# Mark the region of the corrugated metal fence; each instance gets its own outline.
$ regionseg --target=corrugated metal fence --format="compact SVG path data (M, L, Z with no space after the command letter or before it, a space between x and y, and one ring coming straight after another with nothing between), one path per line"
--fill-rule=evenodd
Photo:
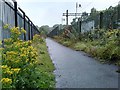
M2 40L6 38L9 38L10 36L10 30L4 30L3 26L7 24L11 25L10 26L10 27L17 26L20 28L21 28L23 27L26 31L28 33L24 34L23 34L19 37L23 40L31 40L35 34L39 34L39 32L35 25L33 24L31 20L27 17L25 13L21 8L17 7L17 2L7 2L4 0L0 0L0 40Z

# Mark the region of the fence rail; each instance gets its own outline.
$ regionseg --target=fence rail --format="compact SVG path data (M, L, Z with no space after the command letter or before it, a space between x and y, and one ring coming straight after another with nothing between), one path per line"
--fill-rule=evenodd
M9 26L11 27L15 26L20 28L24 28L26 30L26 34L23 34L19 37L23 40L30 40L34 38L32 37L36 34L39 34L39 32L37 28L25 13L20 7L17 7L17 2L12 2L14 3L10 2L6 2L5 0L0 0L0 40L2 40L6 38L9 38L10 36L10 31L8 30L4 30L3 26L7 24L11 25Z

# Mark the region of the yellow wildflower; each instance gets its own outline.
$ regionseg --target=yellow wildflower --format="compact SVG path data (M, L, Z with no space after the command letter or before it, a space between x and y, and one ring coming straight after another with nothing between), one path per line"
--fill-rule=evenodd
M20 51L24 51L25 49L23 46L20 50Z
M22 28L21 29L21 33L25 33L26 35L26 31Z
M9 66L5 65L0 66L3 68L1 69L4 69L9 68L7 67Z
M6 54L9 55L17 55L17 52L13 51L7 51Z
M28 47L29 50L33 50L34 48L31 46Z
M36 64L38 63L38 62L37 60L32 63Z
M0 48L0 51L4 50L4 48Z
M30 40L29 39L28 44L32 44L32 41Z
M19 27L14 28L18 30L19 30Z
M9 74L10 75L14 73L11 71L6 71L5 73Z
M30 59L26 59L26 62L30 61L28 60Z
M21 61L19 60L15 60L15 63L19 63Z
M12 83L12 79L6 78L2 78L1 82L4 84L11 84Z
M0 41L0 45L2 45L2 41Z
M7 24L3 26L4 29L8 29L10 25L8 24Z
M21 34L19 30L19 27L14 28L16 27L12 28L11 30L11 33L19 35Z
M21 45L18 41L16 46L21 46Z
M11 70L15 73L19 73L20 69L21 68L12 68Z
M8 42L8 39L4 39L4 42Z
M22 57L23 57L27 56L24 54L19 55Z

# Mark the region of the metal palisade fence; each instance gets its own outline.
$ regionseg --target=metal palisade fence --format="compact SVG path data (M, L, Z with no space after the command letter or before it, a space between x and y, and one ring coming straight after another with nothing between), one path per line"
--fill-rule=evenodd
M9 38L10 36L10 30L4 30L4 25L9 24L11 28L12 27L13 27L15 26L20 28L24 28L26 30L26 34L23 34L19 37L23 40L31 40L35 34L39 34L39 32L37 28L32 22L26 15L24 11L19 7L17 7L17 2L12 0L12 2L3 0L0 0L0 40L2 40L6 38Z

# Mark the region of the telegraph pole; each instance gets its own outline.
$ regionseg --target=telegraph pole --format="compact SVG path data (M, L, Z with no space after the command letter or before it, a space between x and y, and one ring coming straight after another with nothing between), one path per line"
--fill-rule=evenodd
M66 13L63 13L63 16L66 16L66 25L68 25L68 16L81 16L83 14L81 13L68 13L68 10L66 10ZM81 22L82 24L81 19L79 19L78 22L78 26L79 28L78 29L81 34ZM90 13L89 12L89 14L90 14Z
M81 13L68 13L68 10L66 10L66 13L63 13L63 16L66 16L66 25L68 25L68 16L81 16L83 14Z
M81 4L78 4L76 1L76 12L74 13L68 13L68 10L66 10L66 13L63 13L63 16L66 16L66 25L68 25L68 16L75 16L76 19L78 17L76 16L81 16L81 13L77 13L78 6L79 7L81 7Z
M66 10L66 25L68 25L68 10Z

